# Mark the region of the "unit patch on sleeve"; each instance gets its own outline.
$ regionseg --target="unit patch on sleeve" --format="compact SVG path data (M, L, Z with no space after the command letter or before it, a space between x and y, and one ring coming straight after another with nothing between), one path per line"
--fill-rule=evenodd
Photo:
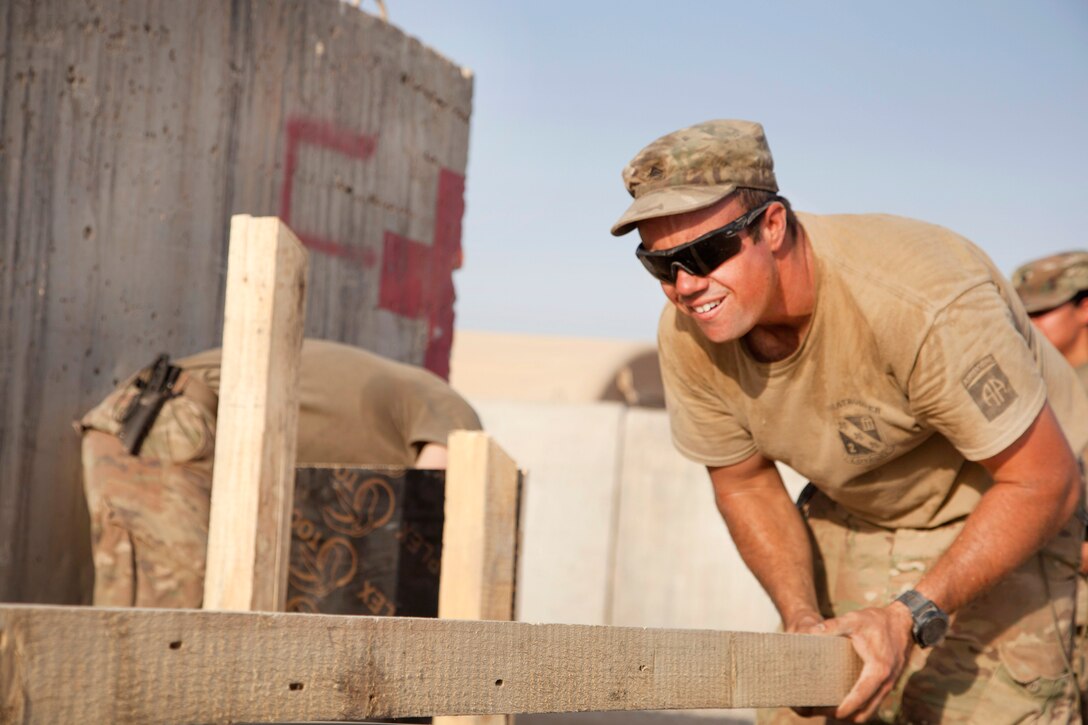
M972 365L962 380L963 385L967 389L975 403L988 420L992 421L1011 406L1018 396L992 354L982 358Z

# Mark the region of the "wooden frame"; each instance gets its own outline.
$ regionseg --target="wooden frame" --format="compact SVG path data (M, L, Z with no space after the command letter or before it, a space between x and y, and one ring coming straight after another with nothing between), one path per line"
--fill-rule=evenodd
M512 617L520 476L513 461L482 432L459 432L451 436L447 477L447 512L439 606L441 619L185 610L113 609L0 604L0 722L222 723L579 711L835 705L843 698L861 670L849 639L835 637L518 623L498 620ZM298 402L296 381L301 337L306 257L295 237L277 219L232 219L219 428L204 606L225 609L282 609L285 590Z

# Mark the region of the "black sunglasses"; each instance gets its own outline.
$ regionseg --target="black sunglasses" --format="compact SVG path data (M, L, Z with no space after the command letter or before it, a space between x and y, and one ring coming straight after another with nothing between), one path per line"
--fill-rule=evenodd
M778 201L777 197L720 228L709 232L692 241L666 250L649 251L640 243L636 250L636 255L648 272L660 281L675 284L677 266L693 276L705 277L740 251L742 244L739 234L752 224L773 204Z

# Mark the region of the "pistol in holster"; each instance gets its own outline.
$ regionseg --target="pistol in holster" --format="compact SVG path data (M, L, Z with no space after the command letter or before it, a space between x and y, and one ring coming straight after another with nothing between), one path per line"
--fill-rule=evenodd
M129 454L134 456L138 455L145 439L166 401L178 394L174 389L182 369L171 364L168 355L164 353L159 355L157 359L137 377L135 384L139 392L120 417L121 427L119 438L124 443Z

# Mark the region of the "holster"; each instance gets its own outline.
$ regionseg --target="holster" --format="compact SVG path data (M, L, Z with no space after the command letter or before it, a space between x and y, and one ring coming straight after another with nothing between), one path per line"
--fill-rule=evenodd
M125 446L130 455L138 455L141 447L165 402L176 395L175 389L177 381L182 369L171 364L168 355L163 353L136 378L135 385L140 392L118 418L121 426L118 436Z

